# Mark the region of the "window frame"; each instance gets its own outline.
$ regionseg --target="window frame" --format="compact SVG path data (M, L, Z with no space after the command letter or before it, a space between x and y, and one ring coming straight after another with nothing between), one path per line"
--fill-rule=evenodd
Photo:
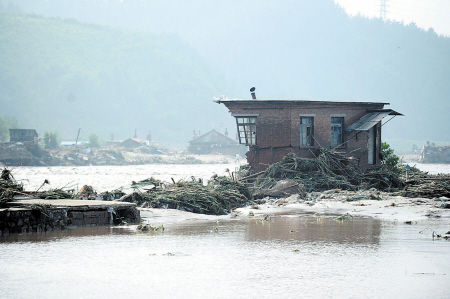
M333 147L343 147L344 145L344 131L345 117L340 115L332 115L330 119L330 146ZM334 128L340 128L340 139L337 144L333 144L333 140L334 140L333 136ZM333 122L333 119L339 119L342 121L339 123Z
M257 144L256 123L257 119L257 115L234 115L236 122L238 137L239 143L248 146L256 146Z
M314 147L314 115L300 115L300 147L305 148ZM306 127L306 134L308 130L308 128L312 129L310 131L310 139L308 143L308 135L306 135L306 140L307 144L302 144L303 140L302 127L302 125L305 125ZM302 118L303 119L311 119L311 123L309 124L302 124Z

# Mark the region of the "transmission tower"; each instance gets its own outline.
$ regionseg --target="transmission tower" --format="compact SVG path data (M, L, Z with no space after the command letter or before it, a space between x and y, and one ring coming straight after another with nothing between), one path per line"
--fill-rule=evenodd
M387 8L387 4L388 0L380 0L379 9L379 15L380 19L384 20L386 18Z

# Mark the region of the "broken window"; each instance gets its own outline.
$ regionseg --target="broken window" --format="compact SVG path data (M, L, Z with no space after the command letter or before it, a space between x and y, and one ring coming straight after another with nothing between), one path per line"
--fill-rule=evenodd
M314 118L312 117L305 117L301 116L300 119L300 146L313 146L313 139L314 129L313 131Z
M331 117L331 146L338 146L342 144L343 142L343 133L344 117Z
M248 146L251 146L256 145L256 116L236 116L236 118L239 140L240 144L244 144Z

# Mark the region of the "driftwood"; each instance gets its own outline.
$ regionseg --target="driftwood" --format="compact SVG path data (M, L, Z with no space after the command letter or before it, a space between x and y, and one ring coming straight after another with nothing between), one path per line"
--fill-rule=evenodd
M362 170L349 158L340 153L322 148L318 156L314 158L301 158L292 153L288 154L280 161L269 166L265 171L245 176L241 180L247 183L254 194L258 196L262 194L279 194L271 190L279 181L287 179L292 180L303 186L305 192L322 191L332 189L355 190L374 188L381 191L394 192L400 196L433 198L442 196L450 197L450 177L446 175L430 175L415 168L408 172L408 180L402 170L403 166L399 164L383 164L378 169Z
M193 177L191 181L180 181L176 182L172 180L173 184L166 184L154 179L145 180L153 185L158 185L159 188L146 189L143 181L134 183L134 186L141 186L136 191L130 194L124 196L119 200L124 201L133 202L144 207L163 208L169 208L182 210L197 213L220 215L229 213L232 209L244 206L251 201L251 194L247 187L243 184L232 180L231 178L214 176L205 186L201 180L197 180Z
M263 171L256 173L239 179L237 180L239 181L244 181L255 178L265 173L265 171Z
M304 186L305 192L321 191L338 188L348 190L355 190L363 188L376 188L382 190L396 190L403 187L404 182L399 177L399 170L384 167L374 170L363 171L355 164L353 160L339 153L326 149L321 149L319 155L314 158L301 158L292 153L288 154L280 161L271 165L262 173L252 174L255 178L253 188L255 191L263 189L267 190L273 187L279 181L285 179L291 179ZM247 175L246 179L252 177Z

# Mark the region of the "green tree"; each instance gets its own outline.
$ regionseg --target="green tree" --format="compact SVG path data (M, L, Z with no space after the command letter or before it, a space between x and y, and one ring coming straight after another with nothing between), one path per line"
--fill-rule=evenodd
M58 136L56 132L45 132L44 137L44 147L47 149L54 149L58 148Z
M89 145L92 147L99 147L100 145L99 138L96 134L92 133L89 136Z
M0 114L0 142L4 142L8 141L9 137L9 129L13 128L17 128L17 121L15 118L11 117L2 117Z
M389 167L387 168L391 169L396 172L400 172L401 171L400 158L395 154L393 149L390 146L390 145L385 142L382 142L381 151L381 162L382 166Z

